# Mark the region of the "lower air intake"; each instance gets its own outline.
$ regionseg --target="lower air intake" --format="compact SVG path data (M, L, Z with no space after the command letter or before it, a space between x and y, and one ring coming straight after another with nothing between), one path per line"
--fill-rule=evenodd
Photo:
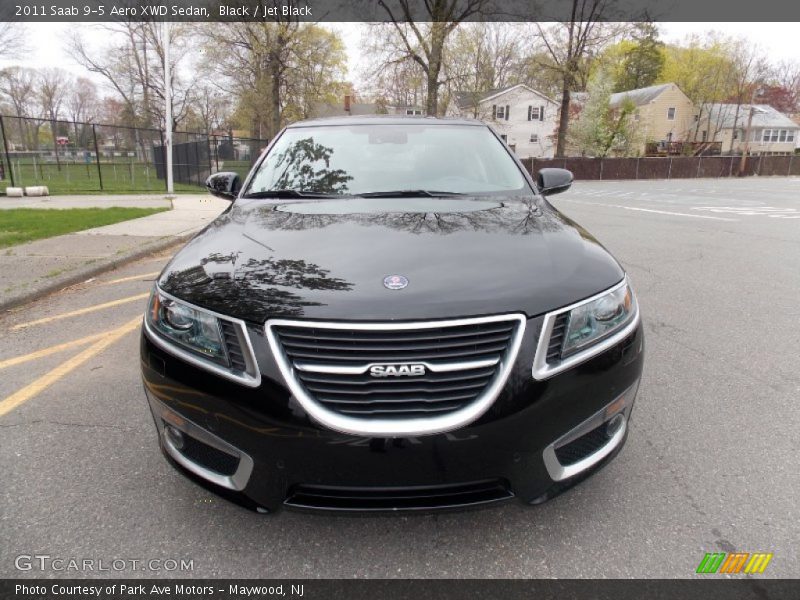
M284 504L298 508L337 511L377 511L430 510L483 505L508 499L514 496L505 480L497 479L454 485L399 488L356 488L303 485L295 485Z

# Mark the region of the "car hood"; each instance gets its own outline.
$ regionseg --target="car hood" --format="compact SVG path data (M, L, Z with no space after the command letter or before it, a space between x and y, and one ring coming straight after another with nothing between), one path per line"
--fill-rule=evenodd
M622 268L590 234L539 198L446 198L356 199L281 201L239 200L193 239L170 262L158 280L163 291L202 307L259 324L271 317L352 320L432 319L519 312L532 317L587 297L618 283L624 275ZM384 287L384 277L398 274L408 279L406 288L394 290Z

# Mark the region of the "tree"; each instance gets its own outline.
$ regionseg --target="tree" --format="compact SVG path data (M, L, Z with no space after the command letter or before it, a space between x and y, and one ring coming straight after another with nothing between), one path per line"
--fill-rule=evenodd
M523 59L524 31L519 24L503 23L470 23L460 25L452 37L448 53L450 57L446 66L448 78L448 88L458 91L468 96L475 95L470 101L474 108L473 117L478 117L477 110L479 100L487 90L502 88L521 82L520 72Z
M768 91L766 97L763 102L778 107L770 102L776 102L782 106L782 112L793 113L800 111L800 62L796 61L783 61L772 67L769 79L770 85L766 87L773 87L780 90L785 90L781 94L785 93L785 97L781 100L771 99Z
M79 34L71 40L69 51L73 58L88 70L101 76L107 81L126 106L126 112L132 119L129 124L150 128L166 126L165 119L164 49L162 36L163 24L155 22L123 22L97 26L109 36L109 44L96 52L91 50ZM173 123L168 125L174 129L185 116L194 81L184 79L182 66L194 48L193 25L188 23L173 23L170 28L170 40L171 92Z
M555 23L549 26L536 22L535 26L547 60L539 63L540 67L557 72L560 85L561 102L555 155L562 158L565 154L570 108L570 92L574 90L580 71L586 72L590 58L598 53L619 34L619 29L612 25L600 22L606 14L610 0L571 0L570 21Z
M254 138L272 138L289 120L299 118L310 112L311 105L317 100L335 92L335 86L344 78L346 59L342 43L337 34L327 31L316 25L287 20L248 22L222 25L216 24L206 29L206 51L211 63L217 64L217 74L233 92L237 99L236 118L247 123Z
M618 58L617 66L614 75L613 87L615 92L627 91L653 85L658 79L664 66L665 59L664 52L664 44L658 38L658 28L651 22L635 23L631 40L624 40L604 53L604 62L616 51Z
M26 40L27 31L25 25L17 22L0 22L0 59L6 59L17 58L25 54L28 48Z
M42 114L49 120L55 156L59 172L61 168L57 139L59 132L58 122L62 111L69 80L68 75L62 70L58 68L50 68L40 71L38 79L37 89Z
M673 44L665 46L665 63L658 83L675 83L689 98L702 115L709 115L704 122L702 118L696 121L692 136L696 142L702 125L706 127L708 139L714 139L731 115L726 111L711 111L711 105L722 102L736 93L731 74L734 68L727 40L711 32L703 36L695 35L688 36L682 44ZM712 123L709 119L712 112L718 117Z
M445 61L445 50L446 42L457 26L482 10L488 0L427 0L421 5L416 3L412 4L413 0L397 0L391 6L384 0L377 1L388 15L395 35L385 37L388 43L388 62L411 61L417 63L425 76L426 84L426 112L430 115L439 115L439 91L442 84L440 77ZM414 9L424 7L421 15ZM418 16L423 16L422 21L414 18Z
M570 128L569 142L584 154L597 157L605 157L612 151L625 155L629 154L639 142L636 124L633 116L637 108L631 100L625 98L619 106L611 107L609 101L614 85L613 78L603 70L595 74L588 87L588 98L576 122Z
M16 120L19 138L19 143L30 149L38 147L38 133L41 126L41 122L22 119L39 116L39 104L37 100L36 89L38 74L35 70L22 67L11 67L0 71L0 95L12 109L15 115L22 118ZM6 131L7 135L11 135L11 131Z

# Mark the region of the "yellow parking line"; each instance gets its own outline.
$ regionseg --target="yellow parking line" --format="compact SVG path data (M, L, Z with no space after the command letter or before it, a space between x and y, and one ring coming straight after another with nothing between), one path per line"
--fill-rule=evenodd
M85 314L135 301L147 298L150 295L149 292L101 304L65 313L24 323L13 326L10 330L17 330L58 320L71 317Z
M75 347L95 341L107 335L108 331L88 336L39 350L31 353L0 361L0 370L20 364L48 356Z
M109 285L126 282L149 277L153 277L157 276L161 272L157 271L157 272L148 273L126 277L116 279L108 281L102 282L98 282L102 285Z
M99 340L75 356L64 362L46 374L40 377L30 384L17 391L0 402L0 416L4 415L37 395L120 339L125 335L139 327L142 317L138 317L118 328L110 331Z

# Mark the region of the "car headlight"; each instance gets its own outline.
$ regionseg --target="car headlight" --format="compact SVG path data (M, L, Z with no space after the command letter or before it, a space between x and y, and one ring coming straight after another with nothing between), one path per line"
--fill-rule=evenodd
M566 332L562 350L562 358L571 355L609 336L623 328L634 316L636 308L635 298L630 287L627 282L622 286L617 288L600 297L573 308L569 313Z
M639 317L638 306L627 277L623 281L608 290L581 302L549 313L545 315L532 370L533 378L540 380L545 379L593 357L618 343L632 332L638 324Z
M204 311L163 295L159 290L155 289L151 297L147 315L148 324L158 333L180 346L211 361L221 365L228 365L228 360L223 342L219 320L214 316Z

